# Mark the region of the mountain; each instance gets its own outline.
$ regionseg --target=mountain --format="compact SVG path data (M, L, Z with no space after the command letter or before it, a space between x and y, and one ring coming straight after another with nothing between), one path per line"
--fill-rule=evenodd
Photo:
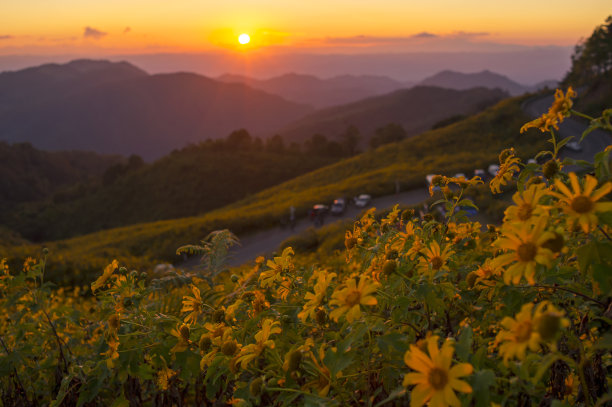
M321 108L349 103L372 96L388 93L402 88L409 87L408 85L383 76L363 75L347 75L337 76L327 79L321 79L315 76L302 74L291 73L264 80L260 80L240 75L227 74L220 76L218 80L231 83L242 83L257 89L281 96L288 100L313 106L317 108Z
M478 87L485 87L491 89L499 88L505 91L512 95L517 95L525 93L527 91L526 87L515 82L505 76L486 70L475 73L464 73L447 70L444 70L421 81L418 85L427 86L434 86L452 89L463 90Z
M506 96L505 91L480 88L461 91L436 87L420 86L405 90L400 90L381 96L374 97L348 104L320 110L297 121L277 132L286 139L301 141L309 138L315 134L321 134L331 139L338 139L350 124L357 127L364 143L373 135L377 129L390 123L400 124L406 131L408 136L412 136L429 129L440 120L460 114L466 115L475 113L497 102Z
M46 65L21 71L0 74L0 95L4 95L0 110L0 140L15 142L27 141L39 148L51 150L91 150L101 153L138 154L147 159L157 158L177 148L206 139L223 137L238 128L246 128L253 134L266 134L312 111L310 107L287 101L277 96L239 84L222 83L196 74L184 73L149 75L126 63L111 63L104 61L77 61L64 65Z
M55 64L47 64L14 72L6 72L0 73L0 114L9 114L20 109L27 109L31 106L40 104L51 103L69 95L74 94L93 87L119 81L143 77L148 75L144 71L126 62L117 62L86 60L76 60L63 65Z

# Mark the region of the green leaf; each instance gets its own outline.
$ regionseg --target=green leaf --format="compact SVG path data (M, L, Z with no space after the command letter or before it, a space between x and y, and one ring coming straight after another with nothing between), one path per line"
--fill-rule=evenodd
M472 328L468 326L463 329L460 335L457 343L455 346L455 350L457 355L459 359L465 361L469 361L472 347L473 337L473 333Z
M112 407L128 407L130 406L129 399L128 401L122 393L121 396L114 401L111 406Z
M592 267L592 276L594 281L598 284L601 291L603 295L608 296L612 295L612 270L610 264L593 264Z
M557 148L560 149L566 144L574 137L572 136L571 136L564 138L564 139L557 143Z
M612 227L612 211L608 211L608 212L597 213L597 216L600 222L604 224Z
M491 403L490 402L490 389L495 383L495 375L493 371L489 370L482 370L475 373L472 378L473 396L473 401L475 401L477 407L489 407Z

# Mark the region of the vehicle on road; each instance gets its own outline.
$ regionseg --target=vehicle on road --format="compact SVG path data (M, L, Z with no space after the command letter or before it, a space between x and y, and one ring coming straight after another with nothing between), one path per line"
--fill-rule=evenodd
M317 226L323 225L325 219L329 211L329 206L322 204L315 204L311 210L309 214L309 219Z
M495 164L490 164L488 168L488 171L491 176L496 176L499 170L499 165Z
M359 208L363 208L367 206L371 203L371 196L367 194L362 194L354 198L354 202L355 206Z
M456 173L454 176L454 178L458 178L456 179L462 178L467 179L466 175L464 174L466 173Z
M343 214L346 210L347 208L347 204L346 199L342 198L337 198L339 199L335 199L331 206L331 207L330 211L332 215L339 216Z
M565 147L571 150L576 152L580 152L582 151L582 147L578 141L569 141L566 145L565 143Z

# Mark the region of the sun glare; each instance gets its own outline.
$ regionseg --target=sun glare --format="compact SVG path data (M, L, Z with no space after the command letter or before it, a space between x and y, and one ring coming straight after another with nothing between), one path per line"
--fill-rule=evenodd
M250 42L250 37L248 34L244 33L238 37L238 39L239 43L243 45L244 45Z

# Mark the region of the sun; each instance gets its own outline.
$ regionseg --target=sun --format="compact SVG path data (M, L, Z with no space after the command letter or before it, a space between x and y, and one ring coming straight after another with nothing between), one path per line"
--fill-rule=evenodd
M243 45L248 44L250 41L250 37L248 34L244 33L242 34L240 34L238 38L239 43Z

